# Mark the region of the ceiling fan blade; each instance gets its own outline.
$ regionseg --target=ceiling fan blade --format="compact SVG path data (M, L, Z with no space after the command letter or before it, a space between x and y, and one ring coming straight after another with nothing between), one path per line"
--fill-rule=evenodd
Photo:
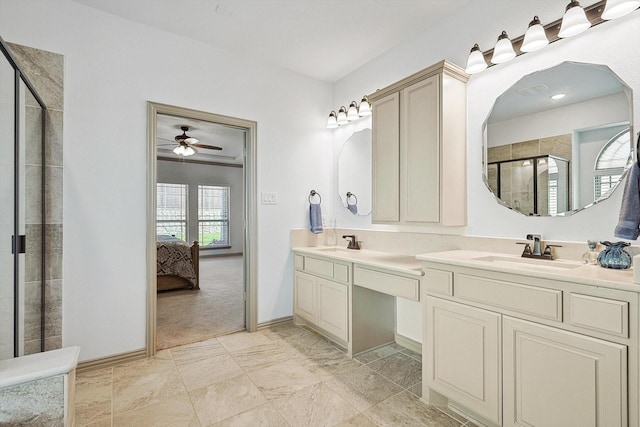
M163 141L167 141L173 143L175 143L175 141L170 139L162 138L158 137L157 139Z
M222 150L222 147L209 145L197 143L192 143L194 144L188 144L194 147L202 148L206 149L215 150Z

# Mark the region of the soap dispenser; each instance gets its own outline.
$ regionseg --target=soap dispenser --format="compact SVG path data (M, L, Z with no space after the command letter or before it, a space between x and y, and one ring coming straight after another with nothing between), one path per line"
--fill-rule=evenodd
M597 265L599 261L597 261L599 253L596 249L598 242L595 240L588 240L587 243L589 250L583 254L582 259L586 264L593 265Z

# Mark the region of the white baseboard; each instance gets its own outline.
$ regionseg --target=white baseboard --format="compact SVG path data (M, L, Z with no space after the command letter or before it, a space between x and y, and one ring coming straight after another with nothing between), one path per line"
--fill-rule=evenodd
M412 339L402 335L396 334L395 339L397 344L402 346L419 354L422 354L422 343L416 341Z
M287 316L283 317L264 322L258 324L257 326L257 330L265 329L271 327L277 326L288 323L293 321L293 316Z

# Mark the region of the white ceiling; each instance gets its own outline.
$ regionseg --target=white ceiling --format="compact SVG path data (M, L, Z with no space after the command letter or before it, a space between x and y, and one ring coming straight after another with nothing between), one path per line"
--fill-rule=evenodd
M73 0L79 3L137 22L200 41L219 48L252 57L324 81L335 82L391 48L415 36L472 0Z

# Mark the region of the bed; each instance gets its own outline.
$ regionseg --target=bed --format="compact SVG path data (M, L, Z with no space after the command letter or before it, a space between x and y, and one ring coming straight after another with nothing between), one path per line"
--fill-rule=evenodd
M191 246L187 243L175 237L167 235L158 235L156 240L157 252L157 291L163 291L177 289L199 289L199 244L195 240Z

